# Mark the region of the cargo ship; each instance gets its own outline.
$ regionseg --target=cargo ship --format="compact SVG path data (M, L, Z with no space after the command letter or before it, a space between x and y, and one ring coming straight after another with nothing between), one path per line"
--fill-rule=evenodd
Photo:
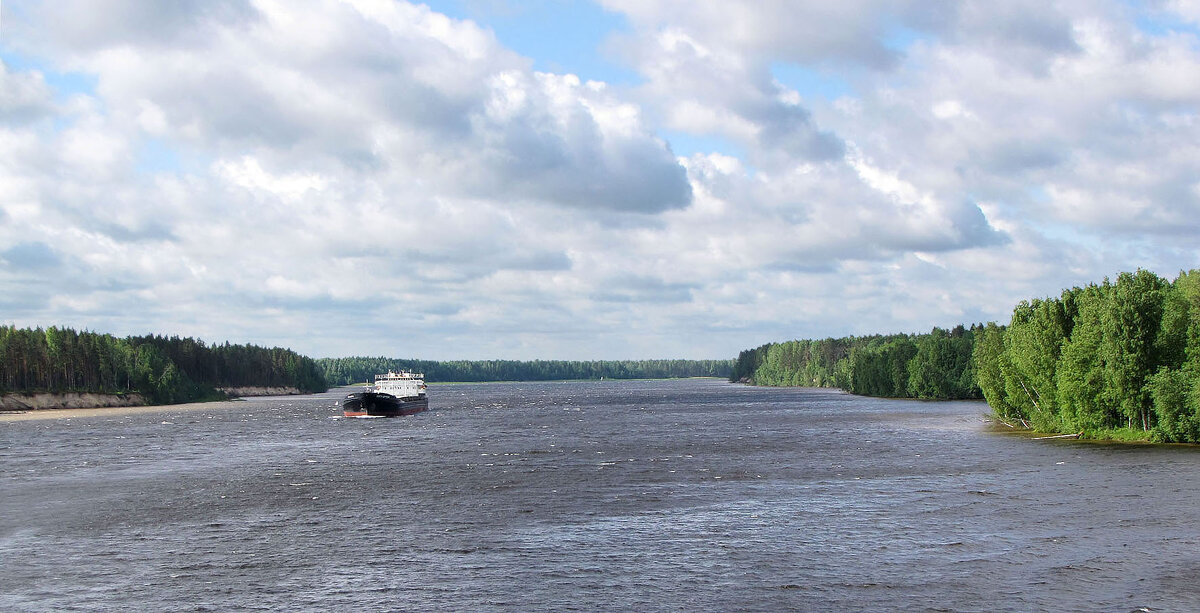
M376 375L374 385L361 392L349 393L342 403L344 417L391 417L416 414L427 409L428 405L423 374L404 371L398 373L390 371L386 374Z

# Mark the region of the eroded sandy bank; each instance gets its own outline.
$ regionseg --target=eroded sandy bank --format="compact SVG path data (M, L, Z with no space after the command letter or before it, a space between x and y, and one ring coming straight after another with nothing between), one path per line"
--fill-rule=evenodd
M171 413L187 411L210 410L218 410L246 406L244 402L236 400L205 402L167 405L155 405L89 408L31 410L26 412L12 413L0 413L0 422L78 418L108 417L152 413Z
M0 397L0 421L18 421L131 415L145 413L188 411L203 409L217 410L244 405L241 400L233 400L162 405L149 405L141 394L127 394L123 395L74 393L64 394L39 393L35 394L10 394ZM240 387L221 389L228 395L238 397L251 397L302 394L295 387Z
M146 399L140 394L60 393L35 393L29 394L13 393L0 396L0 410L12 411L65 409L99 408L116 407L143 406L147 404Z

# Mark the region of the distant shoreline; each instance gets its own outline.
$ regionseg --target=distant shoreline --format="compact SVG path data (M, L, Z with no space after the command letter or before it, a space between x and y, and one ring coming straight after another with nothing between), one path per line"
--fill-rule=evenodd
M9 393L0 395L0 411L22 411L119 407L148 405L147 399L141 394L137 393L118 394L87 392L26 392L22 393Z
M222 401L198 402L180 404L82 408L58 409L37 409L20 412L0 412L0 423L9 422L55 420L78 418L117 417L142 414L182 412L189 412L204 409L217 410L245 406L242 400L220 400Z
M534 383L598 382L617 381L665 381L702 379L717 380L728 380L724 377L712 376L697 376L693 377L665 377L643 378L617 378L613 377L588 379L542 379L508 380L464 381L425 382L430 386L453 385L503 384Z
M75 417L128 415L173 410L192 410L199 408L233 405L241 402L240 398L285 395L303 395L298 389L293 387L240 387L220 389L231 397L227 399L175 404L149 405L141 394L51 393L45 392L28 394L20 393L6 394L0 397L4 402L0 405L0 421L23 421L45 419L61 419Z

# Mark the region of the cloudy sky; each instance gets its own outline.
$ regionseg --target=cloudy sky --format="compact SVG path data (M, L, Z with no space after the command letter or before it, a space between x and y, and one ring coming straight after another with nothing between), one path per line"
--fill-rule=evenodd
M359 355L453 359L725 358L767 341L903 331L989 320L1006 322L1015 302L1143 267L1169 277L1200 262L1200 1L918 0L441 0L422 5L396 0L5 0L0 7L0 324L63 325L123 335L154 332L289 347L315 357Z

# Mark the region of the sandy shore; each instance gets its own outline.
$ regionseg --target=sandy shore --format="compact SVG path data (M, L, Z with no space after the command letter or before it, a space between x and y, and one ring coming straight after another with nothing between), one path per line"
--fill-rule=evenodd
M238 387L218 389L234 397L228 400L165 405L144 405L141 394L125 396L83 393L55 394L44 393L23 395L13 394L19 402L15 404L8 402L0 406L0 422L96 417L107 417L151 413L160 413L197 410L201 409L220 410L244 405L244 398L271 396L297 396L308 395L293 387ZM134 401L130 406L114 406L113 398L123 405L126 399ZM78 408L51 408L65 405L76 404Z
M23 412L0 412L0 422L67 419L73 418L116 417L130 415L152 413L171 413L204 410L220 410L247 406L245 402L240 400L163 405L116 407L77 409L42 409Z

